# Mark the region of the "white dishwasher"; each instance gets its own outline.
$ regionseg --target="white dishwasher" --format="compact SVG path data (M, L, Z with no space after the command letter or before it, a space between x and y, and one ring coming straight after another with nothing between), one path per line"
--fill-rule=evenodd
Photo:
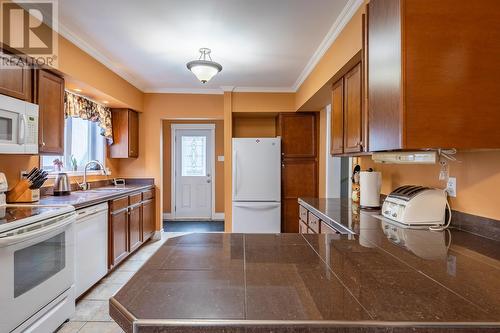
M75 281L76 297L80 296L107 274L108 254L108 204L104 203L77 210L77 218L75 228L76 239L75 262Z

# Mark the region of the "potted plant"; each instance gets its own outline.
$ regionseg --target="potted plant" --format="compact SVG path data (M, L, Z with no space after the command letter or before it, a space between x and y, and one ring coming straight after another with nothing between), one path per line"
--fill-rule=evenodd
M77 171L78 164L76 159L74 155L73 156L72 154L70 159L72 171Z

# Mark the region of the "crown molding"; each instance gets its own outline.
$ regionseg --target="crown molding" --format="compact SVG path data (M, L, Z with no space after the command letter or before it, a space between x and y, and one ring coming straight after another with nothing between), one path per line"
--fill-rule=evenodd
M235 87L233 91L234 92L255 92L274 93L294 93L296 90L295 91L293 87Z
M58 33L79 48L94 58L99 62L116 74L126 81L131 84L138 89L144 92L144 87L133 77L127 73L116 66L112 60L105 56L100 52L79 37L65 26L59 22Z
M325 37L297 79L292 89L296 92L305 80L310 74L330 47L340 34L343 29L351 19L359 8L364 2L364 0L349 0L338 17L333 24Z
M159 88L157 89L145 89L144 93L160 93L181 94L214 94L221 95L225 92L221 89L211 89L195 88L191 89L177 88Z

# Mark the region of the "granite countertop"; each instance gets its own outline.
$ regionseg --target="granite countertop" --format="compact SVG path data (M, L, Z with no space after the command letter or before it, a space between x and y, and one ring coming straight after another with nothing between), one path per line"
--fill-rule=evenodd
M110 314L126 332L136 332L288 332L405 332L411 327L411 332L499 332L500 326L500 243L452 229L442 232L399 228L385 224L370 213L355 211L349 206L338 202L335 210L340 218L350 220L356 234L191 234L169 239L117 294L110 299Z
M101 203L116 198L135 192L151 188L155 185L150 184L128 184L118 189L112 186L96 187L86 191L72 191L69 195L63 196L57 196L49 195L41 197L39 203L41 205L71 205L78 209Z

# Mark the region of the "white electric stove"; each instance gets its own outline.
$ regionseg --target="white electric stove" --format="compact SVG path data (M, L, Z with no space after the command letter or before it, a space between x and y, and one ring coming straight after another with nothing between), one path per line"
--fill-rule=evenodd
M4 174L0 172L0 268L0 282L0 332L52 332L73 314L75 307L74 284L74 249L75 239L74 226L76 218L74 206L58 206L5 204L5 192L7 188L7 182Z

